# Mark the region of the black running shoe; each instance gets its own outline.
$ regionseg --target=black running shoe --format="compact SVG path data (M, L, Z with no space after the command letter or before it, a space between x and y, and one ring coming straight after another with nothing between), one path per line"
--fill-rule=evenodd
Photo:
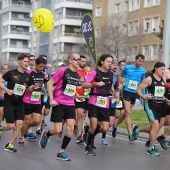
M114 128L111 134L112 134L112 137L115 138L116 136L116 134L117 128Z
M17 152L17 149L14 148L13 144L10 143L6 144L6 145L4 150L10 152Z
M85 147L85 154L88 155L96 156L96 154L93 150L91 146L92 145L89 145Z
M162 139L160 135L158 138L157 136L157 140L160 144L163 149L166 150L168 149L165 139Z
M91 143L91 147L94 149L96 149L96 146L94 146L94 138Z

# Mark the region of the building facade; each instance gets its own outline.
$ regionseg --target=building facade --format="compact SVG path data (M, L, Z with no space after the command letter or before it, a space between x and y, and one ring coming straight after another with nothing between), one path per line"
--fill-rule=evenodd
M2 1L0 13L0 23L1 27L0 32L0 39L1 49L2 49L0 53L1 57L0 58L0 64L7 63L11 66L17 65L16 60L18 53L30 53L30 50L28 46L30 38L29 28L30 28L31 23L30 16L30 12L31 4L30 0L21 1L15 0L5 0L7 1Z

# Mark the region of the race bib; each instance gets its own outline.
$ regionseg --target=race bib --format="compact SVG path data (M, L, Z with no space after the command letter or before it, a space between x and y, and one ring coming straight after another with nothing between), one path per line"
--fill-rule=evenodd
M71 97L75 95L76 91L76 86L68 84L67 84L63 94L64 94Z
M163 97L165 93L165 87L159 86L155 86L154 96L161 97Z
M138 86L138 82L130 80L128 84L128 88L134 90L136 90Z
M26 87L23 85L17 84L16 82L14 89L15 90L13 90L15 95L22 96L24 94Z
M88 95L91 91L91 88L87 89L84 89L84 95Z
M32 101L39 101L41 96L41 92L38 92L34 91L33 93L32 91L31 100Z
M111 103L114 104L116 100L116 98L112 96L111 99Z
M107 106L107 97L97 96L97 100L96 105L104 108Z
M116 104L116 108L122 108L123 106L122 101L118 101L120 102Z

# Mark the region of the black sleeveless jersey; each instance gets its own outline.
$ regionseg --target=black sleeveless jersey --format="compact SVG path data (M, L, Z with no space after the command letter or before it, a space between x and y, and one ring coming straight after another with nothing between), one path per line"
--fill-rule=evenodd
M150 86L146 88L148 89L147 90L148 92L146 93L151 93L152 97L152 99L148 101L149 107L149 108L156 109L161 109L163 101L163 97L165 93L165 83L162 77L161 76L161 80L159 82L153 75L153 74L151 75L150 76L152 80L152 82Z

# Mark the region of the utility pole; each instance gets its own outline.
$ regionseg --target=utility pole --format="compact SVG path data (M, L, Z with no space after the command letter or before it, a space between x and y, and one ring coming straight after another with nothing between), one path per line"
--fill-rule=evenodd
M169 60L170 44L170 18L169 20L170 12L170 0L166 0L166 10L165 14L164 27L163 38L162 53L162 62L163 62L167 65L165 66L169 68Z

